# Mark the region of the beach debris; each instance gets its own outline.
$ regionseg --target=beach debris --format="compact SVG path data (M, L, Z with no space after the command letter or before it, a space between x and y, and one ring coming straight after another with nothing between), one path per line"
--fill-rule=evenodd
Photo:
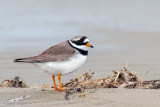
M29 88L34 89L39 89L39 87L35 86L29 86Z
M17 102L25 99L31 97L31 95L26 95L28 96L21 96L21 97L10 100L8 101L11 103Z
M78 96L81 97L85 97L87 92L86 90L82 95Z
M76 89L76 90L80 88L84 88L83 89L88 87L86 87L88 84L88 82L92 77L94 73L91 73L90 69L89 71L81 75L74 79L71 79L70 82L67 83L61 86L71 89L69 90L73 90Z
M80 93L79 97L82 97L80 96L85 97L86 93L86 90L82 90L81 88L76 88L78 89L71 89L70 91L66 91L65 100L69 100L70 99L69 96L74 94L75 93ZM80 94L83 93L82 95ZM93 91L92 90L92 92L93 92Z
M160 79L158 80L146 81L142 80L148 73L148 71L142 76L141 77L139 76L134 72L127 69L127 65L126 66L123 70L117 71L113 70L113 75L105 78L98 79L94 79L92 78L94 73L92 73L89 69L89 71L81 75L74 79L71 79L70 82L67 83L62 86L68 89L73 92L66 92L67 100L69 95L74 93L79 92L84 93L79 97L85 97L86 93L85 89L90 89L107 88L125 88L134 89L132 88L140 89L138 88L145 89L160 89ZM77 90L81 90L82 91L77 91Z
M9 87L22 88L26 88L30 87L28 86L21 80L20 79L17 75L14 79L10 80L6 80L2 81L2 84L1 82L0 87Z
M51 84L43 84L41 87L41 91L49 91L53 90L52 87L53 89L53 85Z
M139 77L136 73L132 72L125 67L123 68L125 69L118 71L113 70L113 75L111 77L109 76L106 78L96 79L92 79L94 73L90 73L92 72L90 70L82 75L74 79L73 79L69 82L63 85L63 87L69 88L71 90L78 89L76 88L87 89L104 88L120 88L118 87L125 88L138 88L159 89L160 87L160 80L145 81L141 79L148 73L148 72L141 77Z
M70 98L68 97L74 93L70 91L69 91L67 91L65 95L65 100L69 100Z
M53 85L51 84L44 84L40 87L43 88L53 88Z

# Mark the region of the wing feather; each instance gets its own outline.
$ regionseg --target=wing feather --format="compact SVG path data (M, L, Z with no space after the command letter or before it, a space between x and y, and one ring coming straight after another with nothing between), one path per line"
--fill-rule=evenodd
M54 46L51 47L39 55L37 56L32 57L24 58L15 59L15 62L20 62L33 63L37 63L52 62L57 62L64 61L68 59L70 58L68 57L70 57L76 53L75 49L71 47L68 43L68 41L64 41L66 42L63 42Z

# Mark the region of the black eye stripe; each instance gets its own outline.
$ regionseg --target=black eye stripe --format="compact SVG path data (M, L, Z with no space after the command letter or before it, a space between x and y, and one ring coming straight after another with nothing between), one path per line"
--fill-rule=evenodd
M84 43L79 41L73 41L74 44L79 45L86 45L88 43Z
M81 38L80 41L82 42L86 39L88 38L85 36Z
M79 45L86 45L88 43L83 43L83 41L88 37L85 36L81 38L81 39L77 41L73 41L74 44Z

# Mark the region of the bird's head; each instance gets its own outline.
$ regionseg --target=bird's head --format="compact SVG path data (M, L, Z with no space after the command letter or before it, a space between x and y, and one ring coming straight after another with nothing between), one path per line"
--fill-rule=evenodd
M85 51L88 51L88 47L93 48L93 46L89 43L89 39L85 36L77 36L75 37L70 40L69 41L71 45L75 48Z

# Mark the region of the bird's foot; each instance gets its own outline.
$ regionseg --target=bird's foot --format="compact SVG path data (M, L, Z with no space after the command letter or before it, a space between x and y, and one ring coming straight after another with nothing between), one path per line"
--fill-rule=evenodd
M64 89L60 88L61 89L55 88L56 91L61 91L65 92L70 91L68 89Z

